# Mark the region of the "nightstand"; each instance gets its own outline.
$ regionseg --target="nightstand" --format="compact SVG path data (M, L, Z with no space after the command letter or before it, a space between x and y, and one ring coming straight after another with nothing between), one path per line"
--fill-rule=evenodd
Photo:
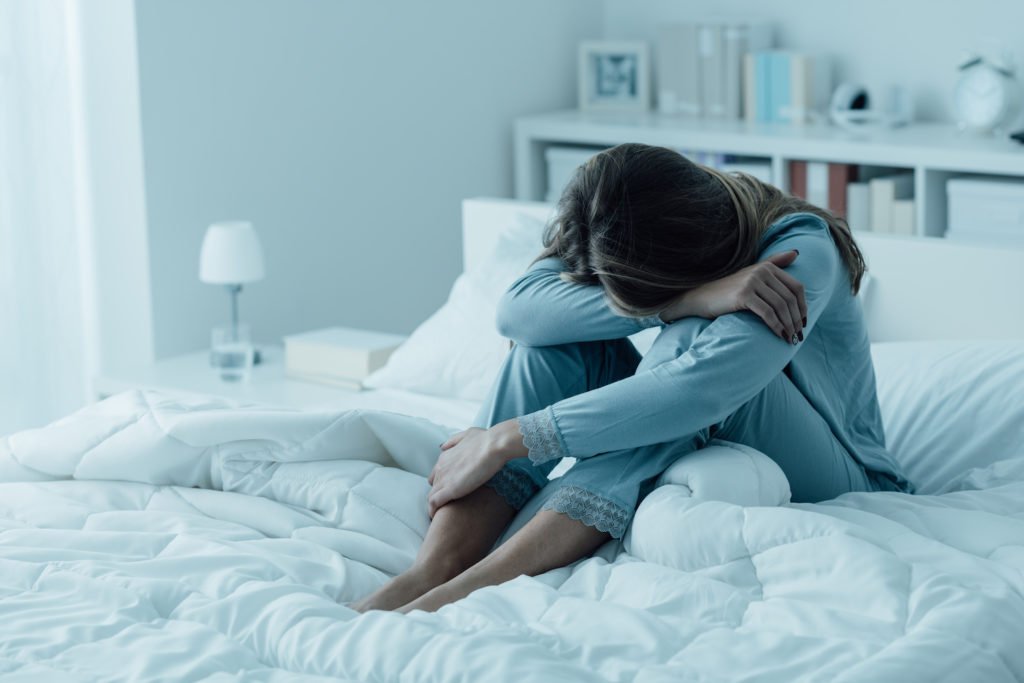
M93 380L93 394L100 399L122 391L136 389L156 390L166 393L211 395L240 402L299 409L347 408L352 406L363 392L293 379L286 376L283 348L278 346L261 347L262 361L253 368L249 380L245 382L224 382L209 364L209 349L157 361L150 365L121 372L104 373Z

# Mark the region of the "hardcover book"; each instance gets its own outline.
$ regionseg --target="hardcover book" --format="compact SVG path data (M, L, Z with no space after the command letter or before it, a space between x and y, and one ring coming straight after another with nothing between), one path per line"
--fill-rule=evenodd
M806 198L808 202L820 208L828 209L829 197L829 164L825 162L807 162L807 181Z
M371 373L384 365L390 355L407 338L399 335L339 327L325 329L284 337L286 373L296 378L346 386L356 386Z
M760 50L749 53L744 63L744 89L748 103L745 111L748 120L763 122L777 122L803 124L810 121L815 111L824 110L831 94L830 62L824 57L807 55L783 50Z
M853 230L868 231L871 227L871 211L869 182L849 182L846 187L846 213L845 217L849 226Z
M847 214L847 185L857 180L857 166L852 164L830 163L828 169L828 207L835 215L846 218Z
M698 60L698 25L694 23L667 24L659 28L656 49L657 98L659 111L666 114L679 115L686 118L695 118L701 116L701 72Z
M745 24L729 23L722 28L723 66L723 84L722 97L724 108L724 119L737 120L750 116L744 102L748 97L753 100L747 89L747 68L746 56L751 52L768 48L771 44L771 26L764 23L752 22Z
M771 121L778 122L791 122L791 80L790 53L783 51L773 51L769 53L770 73L769 77L770 97L770 109L769 116Z
M894 199L891 207L890 228L890 233L910 236L915 233L915 200L911 199Z
M807 191L807 162L797 160L789 161L789 171L790 179L789 186L791 195L806 200L808 196Z
M724 29L722 25L712 23L699 26L698 50L701 78L702 111L705 118L719 119L725 117Z
M744 55L743 86L743 107L744 117L747 122L754 123L758 121L758 100L757 79L756 75L757 71L757 56L752 53L748 53Z
M767 123L772 121L772 114L774 103L771 87L771 54L765 50L755 54L756 119L759 123Z
M804 124L810 122L813 112L827 108L828 100L831 95L831 83L830 62L826 57L819 55L810 55L798 53L789 53L789 71L788 69L790 88L785 104L781 109L781 120L796 124Z
M892 232L892 211L894 199L909 199L913 197L914 176L911 172L886 175L874 178L869 181L871 200L871 230L875 232Z

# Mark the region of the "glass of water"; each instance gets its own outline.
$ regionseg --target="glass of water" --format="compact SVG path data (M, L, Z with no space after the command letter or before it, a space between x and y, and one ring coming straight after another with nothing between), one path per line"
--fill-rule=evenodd
M211 365L219 374L222 380L229 382L242 382L248 380L254 363L254 346L251 339L248 325L240 324L236 327L226 326L213 328L212 333L211 358Z

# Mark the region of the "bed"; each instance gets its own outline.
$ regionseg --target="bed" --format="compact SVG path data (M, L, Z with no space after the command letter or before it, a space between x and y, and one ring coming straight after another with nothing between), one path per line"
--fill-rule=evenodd
M889 443L922 493L852 494L815 505L789 504L787 483L762 454L722 442L678 462L641 506L626 538L569 567L483 589L435 614L355 613L346 606L409 565L428 525L424 501L437 444L468 420L506 346L479 315L531 254L551 207L503 200L468 200L463 207L465 270L447 303L412 336L353 409L303 412L138 391L120 393L46 427L0 438L0 670L9 680L694 681L1019 681L1024 679L1024 338L1022 253L862 235L873 278L864 298ZM443 425L426 418L453 411L465 422Z

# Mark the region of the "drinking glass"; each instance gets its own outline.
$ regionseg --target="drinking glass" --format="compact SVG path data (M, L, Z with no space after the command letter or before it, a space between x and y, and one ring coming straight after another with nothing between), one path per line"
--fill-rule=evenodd
M211 365L217 370L222 380L228 382L243 382L249 379L254 362L254 347L251 341L250 333L248 325L240 324L236 327L226 326L212 328Z

